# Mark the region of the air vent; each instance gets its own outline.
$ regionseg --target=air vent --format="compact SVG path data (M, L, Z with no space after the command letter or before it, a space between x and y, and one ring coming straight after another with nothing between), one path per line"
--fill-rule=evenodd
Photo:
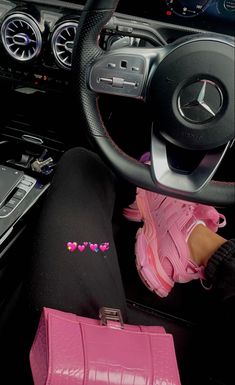
M53 51L57 64L63 68L70 69L72 60L72 53L75 36L78 23L73 21L69 21L59 25L55 30L52 37L52 47Z
M2 39L5 48L10 55L15 59L19 61L25 62L30 60L36 57L39 53L41 49L42 41L40 30L35 21L28 16L23 14L13 14L6 18L2 25L1 31Z

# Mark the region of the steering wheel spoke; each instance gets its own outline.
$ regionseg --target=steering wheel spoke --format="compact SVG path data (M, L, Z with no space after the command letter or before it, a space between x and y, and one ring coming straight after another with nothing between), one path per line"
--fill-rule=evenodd
M164 48L149 49L131 48L125 48L123 49L117 49L104 54L95 61L91 67L89 78L89 88L96 93L103 93L113 95L125 96L131 98L144 99L146 94L146 87L148 83L148 79L152 64L156 61L156 58Z
M170 163L167 151L167 142L159 135L157 135L153 130L152 134L151 147L151 170L152 176L155 181L155 183L165 187L169 191L180 192L182 196L198 192L208 183L209 183L219 166L227 150L230 146L230 142L225 145L213 150L204 153L198 163L193 170L189 171L173 168ZM195 152L191 151L191 157L197 157ZM174 157L177 157L176 153L174 153ZM174 162L178 162L176 158ZM187 159L185 159L185 163L187 163Z

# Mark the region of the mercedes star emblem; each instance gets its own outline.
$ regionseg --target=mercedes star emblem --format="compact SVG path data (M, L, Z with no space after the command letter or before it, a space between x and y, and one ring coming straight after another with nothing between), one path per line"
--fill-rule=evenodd
M209 80L202 79L204 80L199 80L185 86L180 92L178 99L178 108L182 116L187 120L194 123L200 124L205 123L213 119L217 116L221 109L223 104L223 94L219 86L215 83Z

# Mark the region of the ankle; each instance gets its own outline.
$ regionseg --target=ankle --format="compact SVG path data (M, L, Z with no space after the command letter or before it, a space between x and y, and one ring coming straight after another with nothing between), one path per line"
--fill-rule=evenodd
M208 261L217 250L221 246L226 242L226 239L213 232L207 227L199 223L193 230L190 235L188 239L188 245L191 257L194 262L199 266L204 265L202 266L207 266Z

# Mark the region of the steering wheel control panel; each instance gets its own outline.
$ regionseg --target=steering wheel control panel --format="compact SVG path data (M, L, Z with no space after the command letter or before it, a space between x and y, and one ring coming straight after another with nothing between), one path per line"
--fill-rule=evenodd
M137 98L141 96L141 93L144 79L145 65L144 59L141 57L129 55L124 55L112 54L105 57L103 61L99 60L97 64L94 65L91 71L90 78L90 88L96 92L109 93L117 95L133 97Z

